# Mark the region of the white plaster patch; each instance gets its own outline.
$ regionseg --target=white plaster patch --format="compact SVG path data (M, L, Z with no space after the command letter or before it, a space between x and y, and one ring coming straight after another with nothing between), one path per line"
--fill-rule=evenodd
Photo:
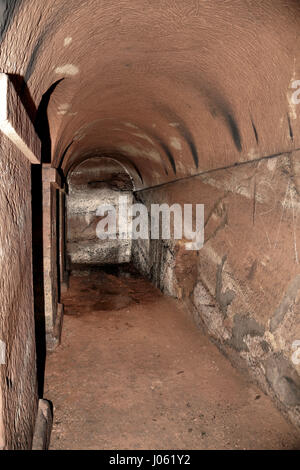
M182 146L179 138L175 137L170 137L170 143L173 148L177 150L181 150L182 148Z
M298 100L295 101L295 92L297 92L297 87L299 90L299 82L296 78L296 62L294 58L294 69L292 77L290 81L289 89L287 91L287 97L289 109L289 114L290 118L294 120L297 119L297 114L296 110L298 103L297 105Z
M70 108L70 104L66 103L65 103L58 105L58 110L57 114L63 115L67 113L68 109Z
M129 122L125 122L124 125L131 128L137 129L139 128L135 125Z
M78 74L79 72L79 68L76 66L72 64L65 64L65 65L57 67L55 70L55 73L60 74L68 75L73 76Z
M176 122L172 122L168 124L170 125L168 126L174 127L178 127L180 124Z
M160 162L160 153L155 150L146 150L140 149L131 145L123 145L119 147L121 148L120 149L124 151L130 155L135 157L140 156L148 158L155 161Z
M72 41L72 37L68 36L69 37L65 37L64 42L64 47L66 47L70 45Z
M145 140L152 144L154 144L153 140L147 135L144 133L133 133L133 135Z
M0 364L2 365L6 364L6 345L4 341L0 340Z
M268 159L267 164L268 169L272 172L275 170L277 163L277 159L275 158L270 158L272 159Z
M248 153L248 157L249 159L253 159L258 158L259 154L256 149L253 148L252 147Z
M148 156L153 160L158 161L156 162L160 162L161 159L160 154L159 152L155 150L150 150L152 151L145 151L144 150L143 155Z

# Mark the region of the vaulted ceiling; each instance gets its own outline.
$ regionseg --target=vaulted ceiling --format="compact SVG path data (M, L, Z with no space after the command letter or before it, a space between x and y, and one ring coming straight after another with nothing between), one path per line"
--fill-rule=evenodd
M121 161L134 178L136 187L144 187L267 156L289 151L300 146L300 128L297 105L292 102L293 82L300 78L300 2L296 0L70 0L15 0L0 2L2 40L0 59L1 70L14 76L27 107L32 108L37 127L45 129L45 118L47 112L51 142L51 158L54 166L59 167L65 172L88 157L105 156Z

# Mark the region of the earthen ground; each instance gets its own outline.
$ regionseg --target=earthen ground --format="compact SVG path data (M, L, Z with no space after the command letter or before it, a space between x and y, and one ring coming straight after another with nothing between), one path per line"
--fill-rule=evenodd
M61 346L48 356L46 368L45 396L53 402L54 420L50 449L300 449L300 436L296 429L284 419L271 400L244 376L239 373L196 326L186 310L178 301L164 296L146 280L136 275L125 272L116 274L103 271L85 272L76 272L71 278L69 290L64 296L65 314Z

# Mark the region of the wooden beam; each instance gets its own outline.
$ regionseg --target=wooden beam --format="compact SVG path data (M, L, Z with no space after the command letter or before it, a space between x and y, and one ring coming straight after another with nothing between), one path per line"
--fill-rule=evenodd
M8 75L4 73L0 73L0 129L26 157L33 164L40 164L41 160L41 144L40 140L28 115Z

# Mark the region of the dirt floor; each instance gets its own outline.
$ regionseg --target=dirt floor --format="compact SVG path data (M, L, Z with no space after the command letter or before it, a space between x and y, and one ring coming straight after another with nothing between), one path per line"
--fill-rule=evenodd
M54 412L54 423L50 449L300 449L300 437L295 428L284 420L269 398L231 366L227 360L197 327L179 302L164 296L146 280L124 272L117 275L101 271L89 273L81 271L71 277L69 290L64 296L65 312L62 343L55 352L49 354L46 367L45 397L53 402Z

